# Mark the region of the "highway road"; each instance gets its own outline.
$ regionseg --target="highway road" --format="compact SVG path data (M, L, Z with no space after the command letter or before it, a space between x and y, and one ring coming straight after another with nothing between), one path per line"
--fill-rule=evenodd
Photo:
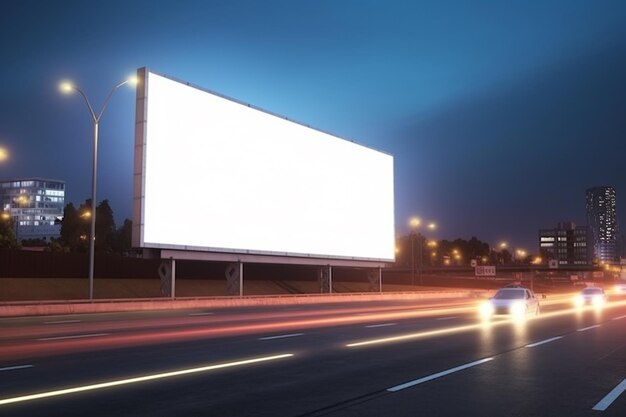
M542 301L542 315L521 321L500 319L484 322L477 318L477 300L392 301L264 307L12 318L0 319L0 416L419 416L625 416L626 408L626 296L614 296L604 308L573 309L569 299L554 296Z

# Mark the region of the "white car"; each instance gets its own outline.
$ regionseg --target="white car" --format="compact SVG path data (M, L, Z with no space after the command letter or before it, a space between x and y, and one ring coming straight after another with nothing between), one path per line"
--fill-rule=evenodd
M601 307L605 305L608 300L607 296L603 289L598 287L587 287L580 292L574 299L574 305L577 307L582 307L586 305L591 305L595 307Z
M480 310L482 318L489 319L496 315L504 315L516 318L522 318L528 315L538 315L540 311L539 301L533 292L527 288L514 286L516 287L506 287L501 289L490 299L481 305Z

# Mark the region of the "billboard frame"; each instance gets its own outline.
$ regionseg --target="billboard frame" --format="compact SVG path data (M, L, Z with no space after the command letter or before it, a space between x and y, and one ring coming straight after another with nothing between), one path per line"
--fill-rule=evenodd
M313 265L324 265L358 267L383 267L396 260L392 258L375 258L340 256L321 254L313 254L227 248L201 247L171 244L150 243L146 244L144 240L145 198L146 177L145 168L146 164L148 96L149 80L148 74L151 73L167 79L270 115L353 144L394 158L392 154L339 137L285 117L173 77L150 70L145 66L137 70L138 83L136 92L135 145L133 181L133 213L132 246L146 250L152 256L156 255L163 259L175 259L240 262Z

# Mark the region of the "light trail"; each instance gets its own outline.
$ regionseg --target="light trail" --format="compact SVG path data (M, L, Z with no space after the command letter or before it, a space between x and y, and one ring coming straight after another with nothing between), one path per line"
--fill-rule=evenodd
M305 335L302 333L295 333L293 334L288 334L282 335L270 336L258 338L258 340L264 341L269 340L273 340L280 339L297 337Z
M138 330L142 333L110 334L106 337L77 337L73 335L42 338L50 342L45 344L28 342L16 343L0 347L0 359L5 359L44 356L49 356L53 354L128 346L154 344L169 342L231 336L258 333L264 334L324 327L350 325L364 323L383 323L406 319L446 315L458 311L470 312L475 310L473 303L469 307L466 302L464 307L410 309L406 306L386 308L384 312L373 312L358 317L352 314L364 311L363 307L352 309L333 309L329 311L314 312L313 317L307 312L293 312L287 316L283 313L271 313L271 321L265 321L266 315L247 314L243 316L227 317L223 321L221 314L219 317L213 316L193 318L199 322L186 329L171 325L172 321L168 320L161 326L172 327L156 329L157 324L151 323L144 327L141 322L127 323L120 323L120 329ZM95 329L90 326L89 330L110 329L110 324L98 323ZM180 325L189 325L189 320L174 322ZM300 313L305 316L299 319Z
M3 399L0 399L0 406L15 403L28 401L57 396L67 395L80 392L98 390L116 386L125 385L160 379L170 378L178 376L210 371L270 361L292 357L294 354L283 354L279 355L256 358L200 367L149 375L94 384L75 387L52 391L38 393Z
M597 312L598 310L590 307L585 309L571 308L559 311L541 314L540 316L536 316L524 318L521 322L515 319L506 319L495 321L485 321L478 323L460 326L442 328L431 330L404 334L393 336L350 343L345 345L347 347L359 347L406 341L422 338L462 332L473 331L508 324L514 324L518 325L537 320L543 320L566 315L580 314L581 311ZM614 302L605 305L602 311L612 308L626 306L626 301ZM601 326L601 325L595 325L577 331L582 331Z
M461 307L408 309L404 306L397 310L380 312L376 309L371 314L356 316L350 313L362 312L365 308L345 309L333 309L321 315L299 317L299 312L294 312L285 317L285 312L273 319L259 318L251 314L231 316L222 321L222 315L194 318L199 322L176 321L179 325L172 327L172 321L167 320L162 328L156 328L157 324L149 322L145 329L142 321L131 323L122 323L122 328L132 330L132 333L112 333L106 337L97 337L51 340L44 344L33 341L22 341L8 339L10 344L0 346L0 359L5 361L73 352L99 350L129 346L156 344L167 342L236 336L247 334L267 334L296 333L306 329L367 323L376 324L425 317L443 317L460 312L477 316L478 306L476 302L470 303ZM449 327L375 340L357 341L346 346L352 347L399 341L480 329L510 323L507 319L484 323L477 320L477 322L457 327ZM527 318L526 321L541 320L563 315L578 314L588 310L570 308L565 310L547 313L537 317ZM601 310L588 309L596 314L604 314L612 308L626 305L626 301L610 302ZM190 326L180 329L181 325ZM272 313L264 316L276 316ZM73 327L78 324L69 324Z
M61 320L57 321L49 321L43 323L45 324L64 324L77 323L82 322L79 320Z
M54 341L58 340L77 339L85 338L98 337L107 336L110 334L106 333L99 333L97 334L87 334L77 335L61 336L44 338L36 339L39 341Z
M8 371L24 369L35 367L32 365L16 365L18 366L14 366L4 367L0 368L0 372L3 371Z
M376 321L393 321L385 318L387 314L396 314L400 317L404 314L408 314L407 318L427 316L431 314L445 315L456 311L463 312L473 311L473 306L468 306L468 300L453 299L446 302L441 302L421 304L396 306L355 307L345 308L326 308L319 310L308 310L290 311L287 317L284 311L260 312L241 314L221 314L197 316L194 325L206 324L224 326L230 323L235 327L237 322L256 323L268 321L275 323L279 320L294 321L301 323L319 323L324 324L328 319L330 324L339 316L345 316L344 323L367 321L374 317L384 317ZM189 316L182 317L162 318L158 320L135 319L112 322L68 323L64 326L34 326L7 328L0 335L0 339L13 340L24 338L41 338L57 336L60 328L68 332L77 333L84 330L85 326L89 326L89 330L94 333L111 333L115 331L132 330L139 328L146 331L154 329L161 331L164 327L179 328L190 324ZM363 312L362 316L354 317Z

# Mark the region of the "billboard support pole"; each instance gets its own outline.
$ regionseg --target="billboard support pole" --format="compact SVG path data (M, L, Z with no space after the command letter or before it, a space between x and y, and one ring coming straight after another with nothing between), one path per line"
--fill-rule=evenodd
M176 279L176 262L174 258L170 258L171 266L171 297L173 301L175 299Z
M329 286L329 294L332 294L332 286L333 288L332 281L332 269L331 265L328 265L327 268L328 268Z
M239 272L239 296L243 298L243 262L239 261L238 260Z
M239 260L227 265L225 272L226 281L227 287L227 291L229 295L243 297L243 263Z
M330 265L325 265L320 267L318 274L318 279L320 287L320 293L325 294L325 293L332 294L332 270Z

